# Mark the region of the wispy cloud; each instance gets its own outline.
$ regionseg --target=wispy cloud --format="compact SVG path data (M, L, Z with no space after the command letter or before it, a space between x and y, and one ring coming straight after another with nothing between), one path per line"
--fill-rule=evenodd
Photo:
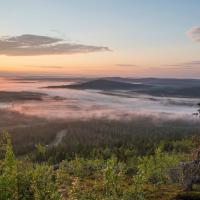
M192 28L188 31L187 30L187 35L193 40L200 43L200 26L196 26Z
M28 67L35 68L48 69L62 69L65 67L61 66L25 66Z
M200 61L189 61L191 62L179 63L179 64L165 65L167 67L175 67L176 69L176 67L181 69L186 68L191 68L200 67Z
M138 65L130 64L116 64L116 66L123 67L136 67Z
M51 55L68 54L83 53L100 52L105 51L109 51L111 50L107 47L103 46L97 46L81 44L73 43L68 43L64 40L63 39L45 36L37 35L36 35L27 34L23 35L11 37L5 36L7 37L0 37L0 55L15 56L25 56L46 55Z

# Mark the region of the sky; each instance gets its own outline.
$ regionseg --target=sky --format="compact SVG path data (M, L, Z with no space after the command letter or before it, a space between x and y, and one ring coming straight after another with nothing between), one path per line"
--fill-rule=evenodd
M21 74L53 75L104 76L151 77L200 78L200 73L200 0L85 0L36 0L32 1L22 0L0 0L0 74Z

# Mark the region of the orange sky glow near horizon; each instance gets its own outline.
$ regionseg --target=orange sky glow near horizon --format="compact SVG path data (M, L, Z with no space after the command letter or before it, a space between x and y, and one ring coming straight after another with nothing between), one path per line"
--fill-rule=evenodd
M129 51L131 52L110 51L112 52L81 53L62 55L19 56L12 56L0 55L0 72L12 73L21 74L28 74L65 75L97 76L139 76L143 77L154 76L166 76L175 77L188 75L188 71L192 77L200 72L198 68L194 70L192 67L192 74L190 70L180 70L181 66L177 68L175 64L179 64L183 63L182 59L182 55L188 53L182 51L181 54L173 52L168 51L167 56L164 52L154 51L138 52ZM191 59L194 60L195 56ZM171 62L167 61L170 60Z
M73 1L67 0L59 2L53 0L45 1L37 0L31 1L21 0L20 2L15 0L2 1L0 11L0 24L1 28L0 37L0 76L6 74L53 75L60 76L64 75L99 76L153 77L200 78L200 26L199 22L200 14L199 10L200 2L192 0L172 1L157 0L159 2L138 0L125 0L121 1L111 0L92 1L88 0L82 1Z

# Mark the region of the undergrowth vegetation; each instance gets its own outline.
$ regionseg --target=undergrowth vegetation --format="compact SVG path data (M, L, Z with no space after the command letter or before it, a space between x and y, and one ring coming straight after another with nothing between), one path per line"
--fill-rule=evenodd
M40 135L33 135L37 128L22 129L22 128L12 131L8 134L5 130L1 135L0 145L1 149L0 153L1 157L0 164L0 200L90 200L132 200L159 199L168 200L176 199L181 193L182 172L179 163L191 160L191 151L199 146L199 124L195 124L176 122L177 127L173 122L154 122L147 118L144 124L140 120L130 121L111 121L105 120L75 121L68 123L51 124L42 130L39 130ZM66 134L61 143L56 146L52 146L48 145L57 135L52 133L62 129L67 129ZM25 130L31 130L25 135ZM22 130L22 136L20 136L20 130ZM20 143L23 150L20 151ZM25 144L23 144L23 135L24 139Z

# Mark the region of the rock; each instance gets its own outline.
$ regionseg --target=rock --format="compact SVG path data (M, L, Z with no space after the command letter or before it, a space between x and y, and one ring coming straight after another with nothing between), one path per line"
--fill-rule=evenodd
M180 163L180 167L182 168L182 184L184 189L187 190L192 190L192 185L195 184L199 184L200 182L200 151L199 148L196 152L195 150L194 159L194 160L188 162L184 162Z

